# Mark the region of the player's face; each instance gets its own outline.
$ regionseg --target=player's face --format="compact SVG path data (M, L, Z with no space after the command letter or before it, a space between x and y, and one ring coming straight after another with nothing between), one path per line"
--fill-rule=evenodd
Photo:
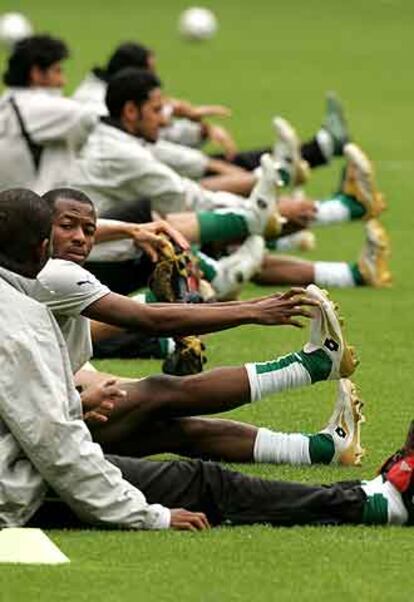
M46 69L42 69L37 66L33 66L30 73L30 82L32 86L54 88L62 88L66 83L66 79L61 62L56 62Z
M82 265L87 258L93 246L96 228L96 217L94 209L91 205L74 200L63 198L56 201L52 232L53 253L53 257L67 260Z
M149 142L154 142L158 139L160 127L164 126L166 122L163 110L163 100L160 88L156 88L150 92L148 100L139 107L136 124L136 134L142 138Z

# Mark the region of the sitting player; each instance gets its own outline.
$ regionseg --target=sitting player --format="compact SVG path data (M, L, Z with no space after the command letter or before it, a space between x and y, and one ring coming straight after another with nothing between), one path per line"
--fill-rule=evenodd
M267 523L272 525L377 524L409 525L413 523L414 461L414 424L410 428L405 444L385 462L378 477L370 481L354 481L322 486L313 486L256 478L227 470L214 463L197 461L156 462L116 456L105 458L99 446L92 443L88 430L81 420L81 408L74 388L64 341L53 317L47 309L26 295L24 289L37 275L48 258L51 216L44 202L30 191L7 191L0 194L0 306L1 354L3 359L2 384L0 391L0 438L3 451L0 460L1 487L0 496L0 525L5 526L24 525L46 527L91 525L109 528L203 530L210 525ZM321 299L320 316L325 315L326 299Z
M46 194L45 199L54 210L53 242L54 254L61 259L51 260L38 276L39 286L29 289L30 294L50 307L57 319L67 342L78 385L82 386L85 411L95 412L89 417L94 436L106 449L131 455L145 455L159 451L173 451L187 455L239 461L308 463L337 461L347 464L359 464L363 453L359 441L359 426L362 419L360 401L352 384L346 379L356 367L352 350L345 342L333 305L317 287L310 288L306 298L298 289L267 299L239 303L185 306L177 305L140 306L133 301L111 293L78 264L84 260L93 242L95 215L90 200L78 191L57 190ZM89 327L86 317L115 325L166 334L211 331L248 322L297 324L295 316L309 316L306 305L321 307L313 321L310 343L301 351L265 363L249 364L245 367L219 368L201 375L188 377L152 376L139 381L126 380L80 368L90 358ZM230 421L195 418L195 415L222 412L246 403L259 400L266 395L332 378L339 379L337 403L333 415L326 428L312 436L280 433ZM337 432L339 421L345 426Z
M14 186L26 186L42 192L56 186L64 183L64 178L74 154L84 142L97 121L97 114L71 99L64 98L59 94L66 82L62 65L68 54L68 48L62 40L46 35L34 35L19 41L14 47L8 59L7 69L3 77L7 88L2 96L0 104L0 120L2 125L0 135L0 178L3 189Z

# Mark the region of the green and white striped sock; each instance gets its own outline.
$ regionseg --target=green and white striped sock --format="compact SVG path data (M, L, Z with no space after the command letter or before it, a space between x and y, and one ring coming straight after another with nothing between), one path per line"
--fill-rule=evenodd
M314 282L319 286L325 288L329 288L333 287L338 288L346 288L365 285L365 283L361 273L356 263L338 262L324 262L318 261L314 263Z
M361 486L367 497L363 511L362 524L381 524L404 525L408 519L408 512L404 505L401 495L394 486L381 475L369 481L362 481Z
M234 210L217 210L213 212L198 212L197 217L199 228L200 242L202 245L210 242L215 242L237 240L245 239L249 234L249 230L247 216L246 212L242 209L236 209Z
M327 225L351 221L356 219L360 219L364 216L366 211L364 206L353 197L341 193L339 193L332 198L322 201L316 201L316 216L314 222L317 225Z
M315 382L327 379L332 366L331 358L320 348L310 353L306 353L301 351L280 357L273 361L257 363L250 363L245 365L250 385L251 401L256 401L267 395L290 389L309 385Z
M327 434L306 435L299 433L289 433L277 432L264 428L259 428L257 434L254 447L253 455L255 463L265 463L299 465L307 465L319 463L328 464L332 461L335 453L335 448L333 440L331 436Z
M204 253L198 250L193 250L193 254L197 257L201 271L203 272L203 276L208 282L212 282L216 276L218 272L217 260L210 257Z

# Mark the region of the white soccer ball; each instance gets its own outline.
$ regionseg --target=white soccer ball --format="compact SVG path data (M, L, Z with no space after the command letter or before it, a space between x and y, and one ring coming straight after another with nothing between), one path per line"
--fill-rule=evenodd
M185 10L181 15L179 21L179 32L185 39L199 41L210 39L217 33L218 25L216 17L212 11L208 9L200 7L193 7Z
M23 14L15 12L0 14L0 43L5 46L12 47L15 43L24 38L33 34L33 28L30 22Z

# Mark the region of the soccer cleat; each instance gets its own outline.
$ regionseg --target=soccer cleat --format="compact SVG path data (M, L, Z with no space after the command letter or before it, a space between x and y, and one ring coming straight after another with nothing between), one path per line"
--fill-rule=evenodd
M263 260L265 249L265 245L263 237L256 235L251 235L234 253L217 261L217 273L211 284L216 291L217 299L222 300L231 299L237 297L243 286L259 269Z
M265 236L267 238L276 238L280 233L283 225L286 221L279 213L277 205L277 195L276 188L281 184L278 166L269 154L263 154L260 159L261 166L258 172L258 180L250 196L246 201L246 218L248 222L249 230L250 234L256 234Z
M360 426L365 420L362 410L363 402L359 399L356 386L348 379L343 378L338 381L338 392L334 411L325 428L320 432L331 435L335 446L335 454L332 461L345 465L352 465L359 466L366 451L360 446Z
M366 222L366 242L358 262L358 268L366 284L377 288L388 287L392 285L392 276L389 267L388 262L390 254L390 241L387 233L384 227L378 220L373 219Z
M198 291L200 273L197 266L197 263L191 253L180 248L176 245L172 244L170 240L165 237L165 244L159 252L160 256L149 281L149 287L159 302L202 302L201 296Z
M390 471L397 466L400 465L401 468L400 462L404 460L407 463L412 466L412 480L414 477L414 420L412 420L410 424L407 436L403 446L399 449L386 460L381 467L378 472L387 478L391 476ZM404 489L408 483L404 485L400 484L399 487L402 485ZM403 472L405 472L403 464Z
M205 347L200 338L195 336L189 336L185 337L179 337L175 338L175 351L165 359L162 365L162 373L179 376L184 376L199 373L203 371L203 366L207 361L205 354Z
M332 139L334 148L334 155L339 156L343 155L344 146L350 139L347 122L345 116L342 104L334 92L328 92L326 95L326 112L324 122L322 126L330 135Z
M276 242L276 250L284 252L295 250L304 251L304 252L314 250L316 247L316 238L315 234L311 231L307 229L303 229L295 233L278 238Z
M385 480L392 484L395 489L399 492L408 515L407 524L414 524L414 419L410 424L408 433L404 445L386 460L380 469L379 472Z
M273 155L275 160L280 163L285 174L285 183L297 186L306 183L309 178L310 172L308 163L302 158L300 141L295 130L288 121L280 117L273 118L273 126L277 136L277 141L274 147Z
M350 143L344 147L344 154L347 159L344 177L341 187L341 192L352 197L365 208L364 219L370 219L379 216L386 208L386 203L383 194L378 191L376 185L374 168L368 156L356 144Z
M311 321L310 339L304 348L304 353L310 353L318 349L322 349L331 360L332 365L328 380L343 378L348 377L354 372L358 363L354 348L348 345L345 341L341 326L342 320L337 313L338 307L331 301L327 292L312 284L306 288L307 296L312 299L318 301L319 307L315 308L314 315Z

